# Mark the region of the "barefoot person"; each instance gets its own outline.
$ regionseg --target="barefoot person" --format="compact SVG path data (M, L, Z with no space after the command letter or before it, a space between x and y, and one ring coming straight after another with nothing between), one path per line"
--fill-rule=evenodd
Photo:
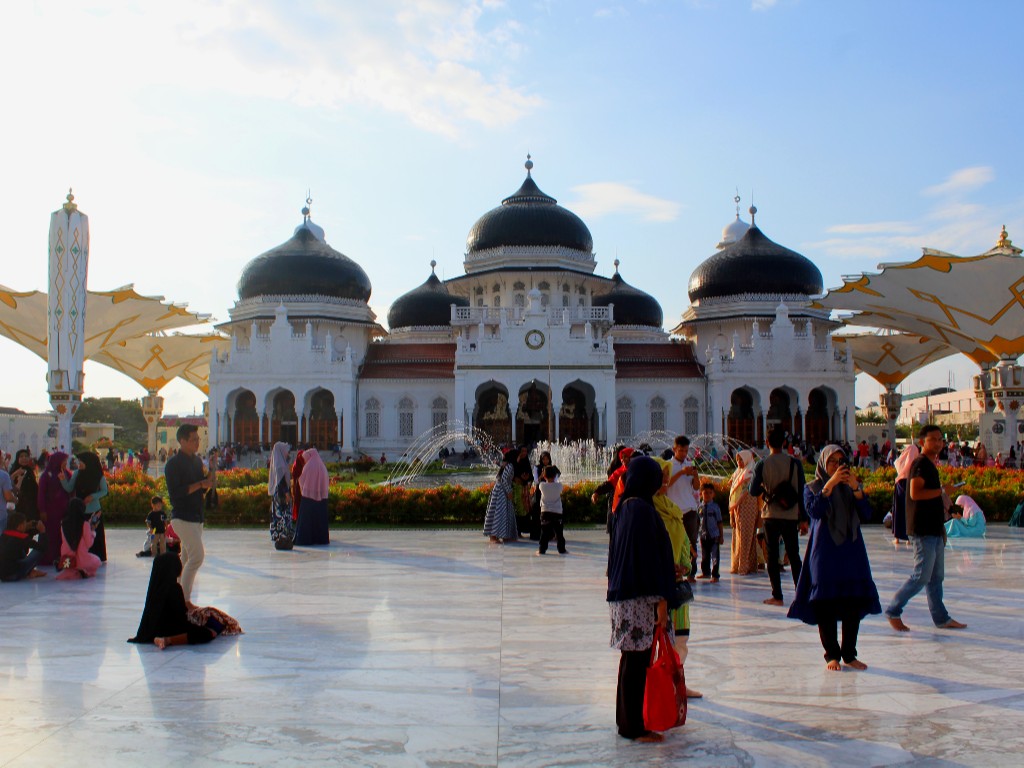
M945 540L944 519L945 511L943 494L952 495L953 485L942 486L936 463L945 442L940 427L930 424L921 428L920 435L922 455L917 458L910 469L907 498L907 530L913 541L914 567L912 574L894 596L885 611L891 625L896 631L905 632L910 630L901 618L903 610L913 596L925 588L932 621L938 628L961 629L967 626L951 618L943 602L944 554Z
M240 634L241 629L233 618L214 608L197 608L187 604L178 578L182 571L182 564L177 553L167 552L154 558L143 614L135 637L130 638L128 642L143 644L152 643L162 650L170 646L208 643L221 634Z
M836 672L841 669L840 660L853 669L862 670L868 666L857 659L856 645L860 622L866 615L882 613L878 593L872 578L860 522L870 520L872 510L862 486L851 471L841 447L830 444L821 451L815 470L815 480L804 487L804 500L810 523L808 542L794 601L787 616L818 627L827 668ZM842 622L842 644L838 640L837 625Z

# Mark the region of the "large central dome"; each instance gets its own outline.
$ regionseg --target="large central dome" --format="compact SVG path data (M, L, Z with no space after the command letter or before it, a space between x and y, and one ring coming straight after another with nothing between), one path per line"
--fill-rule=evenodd
M820 271L810 260L798 253L775 243L765 236L753 223L742 237L703 262L691 275L688 293L691 302L710 298L753 294L814 296L823 292L823 282Z
M329 246L322 238L322 231L307 219L288 241L256 257L245 267L238 284L239 297L243 300L260 296L303 295L315 295L366 301L371 297L371 284L367 275L358 264Z
M519 247L562 247L591 254L593 247L592 235L583 221L573 213L557 204L557 200L543 193L535 183L530 173L534 163L528 159L526 164L527 176L520 188L512 195L504 199L501 205L481 216L469 231L466 248L468 253L506 246Z

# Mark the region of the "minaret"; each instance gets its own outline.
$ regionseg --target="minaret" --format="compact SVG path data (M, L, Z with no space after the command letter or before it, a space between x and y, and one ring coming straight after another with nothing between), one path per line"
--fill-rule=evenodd
M48 284L48 325L47 329L48 369L47 378L49 397L57 418L57 447L70 454L72 450L72 418L81 403L84 385L83 365L85 337L86 289L89 249L89 217L79 212L70 189L66 203L51 215L48 250L49 277Z

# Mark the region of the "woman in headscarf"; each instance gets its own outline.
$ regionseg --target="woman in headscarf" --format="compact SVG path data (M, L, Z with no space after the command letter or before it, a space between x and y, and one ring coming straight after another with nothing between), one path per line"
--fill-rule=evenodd
M513 504L516 518L517 534L521 531L526 535L531 535L530 524L530 492L533 469L529 459L529 448L524 444L518 450L518 454L514 466L513 488L514 486Z
M301 490L299 482L305 461L303 455L303 451L297 451L296 456L291 468L291 484L292 506L291 517L293 524L298 521L298 513L301 500Z
M730 524L732 530L730 572L742 575L755 574L758 568L757 549L758 508L757 500L748 492L756 463L756 458L752 450L744 449L736 454L737 467L730 479L729 506Z
M98 455L92 452L84 452L76 455L80 465L72 475L75 497L81 499L85 502L87 514L94 517L95 539L90 550L94 554L104 563L107 558L106 552L105 531L102 517L100 500L108 494L108 488L102 465Z
M277 550L292 550L294 535L292 515L291 474L289 468L290 444L283 442L276 442L273 447L268 472L268 494L271 498L271 512L270 533L272 541Z
M518 534L513 498L514 491L513 482L518 451L512 449L504 453L496 475L495 483L490 493L484 521L483 534L489 537L492 543L512 542L517 540Z
M804 499L810 522L808 542L794 601L787 616L818 627L827 669L837 671L841 669L840 660L853 669L862 670L868 667L857 658L856 645L860 622L867 614L881 614L878 592L872 578L860 523L871 518L871 506L857 478L851 471L842 449L830 444L821 451L815 471L815 480L805 486ZM842 622L842 643L838 638L837 625Z
M618 677L616 719L619 734L626 738L641 741L662 741L662 735L646 729L643 716L644 692L655 628L669 626L668 601L674 596L676 576L672 544L666 528L654 506L654 497L663 485L663 470L654 460L644 456L632 458L625 477L625 487L612 531L609 550L607 599L611 622L611 646L621 651Z
M920 452L916 444L911 442L903 450L894 463L897 472L893 496L893 502L891 512L894 543L898 545L900 541L910 542L907 531L906 508L907 490L911 468L914 462L919 457Z
M60 555L61 545L61 527L74 485L67 467L68 455L62 452L55 452L48 456L45 468L39 479L39 490L37 502L41 518L45 523L48 542L48 550L39 563L55 563Z
M953 512L953 516L945 524L945 528L948 538L979 538L985 536L986 528L986 522L984 514L979 505L969 495L961 494L956 498L955 503L963 512Z
M294 543L299 546L320 545L329 544L329 518L328 509L329 475L326 467L316 447L303 451L304 464L299 481L302 497L296 525Z
M132 643L153 644L162 650L167 647L177 645L208 643L221 634L240 634L242 630L233 618L215 608L198 608L187 604L181 587L178 581L182 570L181 560L176 553L168 552L154 558L144 609L136 635L127 641Z
M60 580L72 580L83 579L95 576L101 564L100 558L91 551L95 536L90 515L83 500L76 497L69 500L60 528L61 544L57 565L59 572L56 578Z
M37 520L46 521L41 515L38 505L38 484L36 474L37 464L28 449L21 449L16 452L10 474L12 481L18 489L18 497L15 510L25 515L25 519L29 521ZM39 564L48 564L53 561L46 561L44 552Z

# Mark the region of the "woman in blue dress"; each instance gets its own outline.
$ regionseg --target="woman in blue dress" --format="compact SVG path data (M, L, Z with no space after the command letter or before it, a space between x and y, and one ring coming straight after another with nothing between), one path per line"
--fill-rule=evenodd
M954 513L953 517L945 523L945 528L948 538L980 538L985 536L986 528L986 521L983 512L977 503L970 496L962 494L956 498L955 503L963 512L959 514Z
M853 669L862 670L868 667L857 658L856 645L860 622L867 614L881 614L879 598L872 576L860 524L871 517L871 506L857 478L851 471L841 448L830 444L821 451L815 471L815 480L805 486L804 499L810 522L808 543L794 601L787 616L818 627L828 670L841 670L840 660ZM838 638L837 623L842 623L842 643Z

